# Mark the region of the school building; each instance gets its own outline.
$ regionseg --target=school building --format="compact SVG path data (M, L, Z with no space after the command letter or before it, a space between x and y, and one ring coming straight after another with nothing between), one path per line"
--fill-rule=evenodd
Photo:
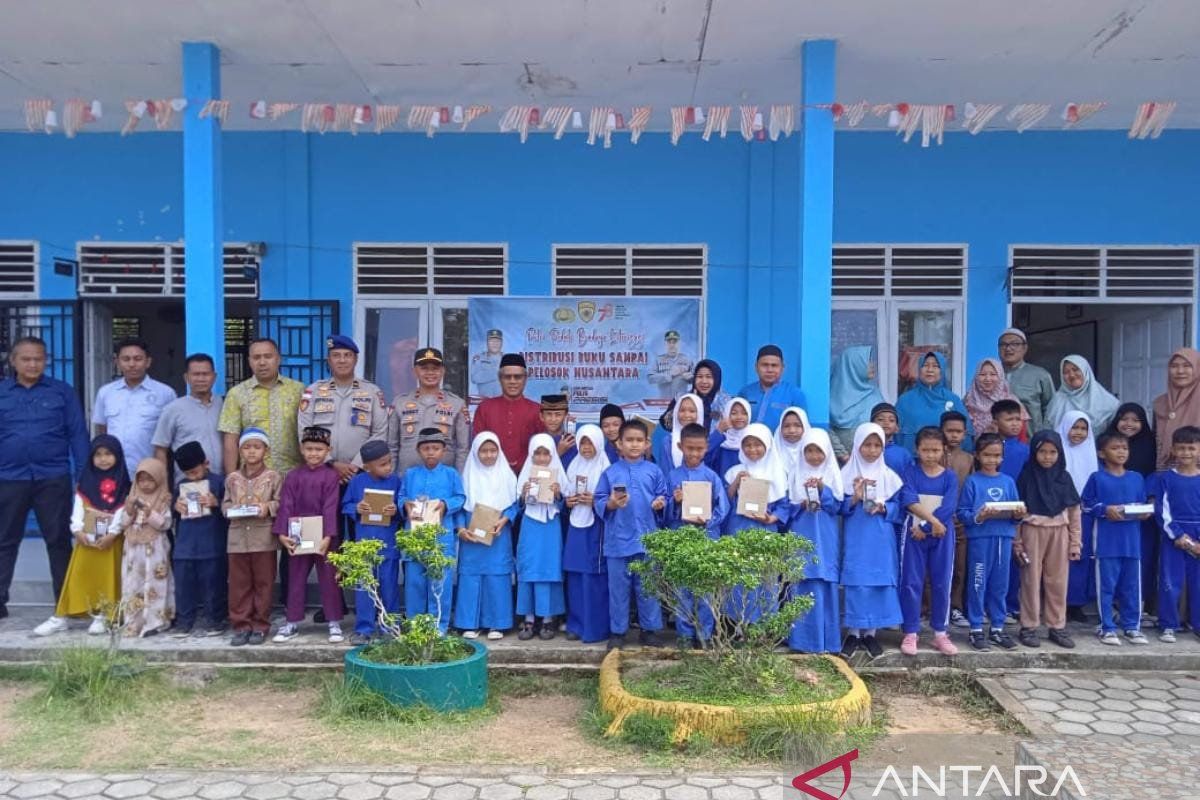
M417 346L431 343L447 352L449 388L466 394L467 298L472 295L701 296L704 354L722 363L727 390L751 379L753 353L768 340L784 347L789 375L811 398L813 420L826 419L830 360L848 344L873 344L884 394L895 398L918 348L939 347L949 355L956 391L1009 323L1029 331L1033 359L1053 369L1063 353L1082 353L1121 398L1147 403L1161 390L1171 349L1196 342L1200 164L1200 17L1188 0L1160 0L1141 9L1110 0L1082 3L797 3L790 0L649 0L405 3L375 0L209 4L66 0L51 4L9 4L0 14L0 350L29 330L50 341L54 374L76 383L87 400L112 376L111 343L131 333L150 340L156 376L180 389L184 356L199 349L222 356L227 384L244 377L246 343L257 334L280 340L286 373L308 382L323 374L324 337L340 330L364 343L367 377L384 381L377 364L404 373L405 344L380 335L380 319L404 309ZM399 122L386 132L300 131L305 104L400 105ZM887 118L909 104L953 104L943 145L904 142ZM583 128L500 133L498 123L512 106L580 110ZM449 119L430 137L406 124L411 106L446 108L485 103L492 108L463 131ZM741 106L767 114L774 103L795 106L795 133L740 135ZM189 104L158 130L150 112L122 136L138 98L185 98ZM1143 102L1177 103L1160 138L1129 138ZM102 99L103 115L70 139L62 134L67 99ZM586 142L593 107L622 113L610 147ZM977 136L962 130L968 103L1005 105ZM1018 104L1050 104L1047 115L1022 134L1007 113ZM59 123L47 136L41 106L28 132L26 100L51 98ZM701 140L712 107L731 106L728 135ZM671 106L700 107L676 145L670 143ZM248 113L258 100L300 104L275 121ZM1103 102L1101 110L1066 130L1065 104ZM628 124L641 104L653 107L646 133L633 145ZM210 99L230 100L225 122L199 114ZM857 124L844 110L863 99L873 106Z

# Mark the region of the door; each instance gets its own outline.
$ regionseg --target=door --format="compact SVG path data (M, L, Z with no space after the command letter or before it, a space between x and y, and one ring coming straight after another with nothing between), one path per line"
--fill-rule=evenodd
M307 385L326 375L326 340L338 330L338 301L297 302L293 301L260 301L258 305L258 336L273 339L279 346L282 359L280 373L286 376Z
M101 386L113 379L115 371L112 349L113 345L113 313L110 307L98 301L84 301L83 310L85 376L84 399L86 418L90 421L92 404Z
M365 378L378 384L389 400L417 388L412 361L418 348L432 346L442 350L446 369L443 387L461 397L467 397L469 328L466 296L449 299L370 299L362 301L355 308L355 334L363 349L361 368Z
M1132 311L1119 315L1113 323L1113 391L1123 402L1136 402L1149 409L1154 397L1165 391L1167 366L1173 352L1187 343L1186 312L1185 307L1178 306Z

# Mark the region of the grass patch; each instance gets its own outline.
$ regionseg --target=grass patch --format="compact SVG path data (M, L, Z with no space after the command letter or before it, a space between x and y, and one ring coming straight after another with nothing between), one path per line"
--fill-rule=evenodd
M780 654L768 653L751 661L747 668L732 662L715 662L706 657L686 656L666 666L639 664L630 668L622 677L626 689L632 694L649 699L695 702L740 707L759 705L787 705L813 703L839 698L849 691L850 685L833 664L822 658L794 660Z
M527 672L490 670L489 675L489 692L505 698L521 699L549 695L561 695L573 697L592 698L597 694L597 675L593 672L582 672L567 670L551 673L533 673Z
M1004 733L1025 734L1029 732L983 689L970 673L954 670L923 670L915 673L867 675L863 677L871 692L877 686L884 692L917 694L928 697L945 697L969 716L973 718L986 720Z
M43 671L44 687L30 701L42 713L65 713L90 722L103 721L163 696L165 688L161 670L148 668L141 658L125 653L92 647L72 647L62 650Z
M402 638L390 639L368 645L360 651L359 656L363 659L373 663L410 666L453 662L468 658L475 652L465 640L451 636L446 636L429 643L428 658L425 657L424 646L421 642L414 643Z
M393 731L397 729L421 730L476 723L494 716L499 712L500 696L489 683L489 696L485 707L465 711L439 712L424 706L401 707L395 705L360 681L347 681L340 675L326 675L313 711L313 716L326 723L340 727L380 727Z

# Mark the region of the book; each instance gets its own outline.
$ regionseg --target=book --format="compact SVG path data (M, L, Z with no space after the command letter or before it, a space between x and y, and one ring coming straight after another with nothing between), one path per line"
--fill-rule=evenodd
M413 501L412 509L409 515L408 528L411 529L418 525L427 524L440 525L442 521L442 511L436 499L425 498Z
M703 519L706 523L712 519L712 484L708 481L682 481L681 486L682 495L681 510L681 517L686 520L695 519Z
M108 535L108 530L114 515L110 512L105 512L90 508L85 508L84 514L83 531L90 541L95 542Z
M501 517L501 511L477 502L467 527L472 536L472 540L485 545L490 546L496 537L492 532L494 527Z
M1123 513L1128 517L1144 514L1152 514L1154 511L1154 503L1130 503L1123 506Z
M990 501L984 503L983 507L996 512L1018 512L1025 510L1025 505L1023 501Z
M545 504L554 503L553 479L551 471L546 468L536 467L531 470L530 487L527 496L527 502L535 502Z
M387 526L392 523L392 515L384 513L384 509L396 503L394 493L390 491L367 488L364 492L363 501L371 508L368 513L360 515L360 524Z
M225 514L228 519L234 519L258 517L262 506L255 504L247 504L243 505L231 506Z
M190 519L202 517L211 513L211 508L201 505L201 497L210 492L209 484L207 480L188 482L179 484L179 496L184 499L187 507L186 513L182 514L183 518Z
M738 491L737 514L745 516L752 514L766 514L768 509L768 501L770 485L768 480L748 476L741 481Z
M319 516L305 516L303 517L290 517L288 530L289 536L295 544L295 553L299 554L314 553L323 538L323 518Z

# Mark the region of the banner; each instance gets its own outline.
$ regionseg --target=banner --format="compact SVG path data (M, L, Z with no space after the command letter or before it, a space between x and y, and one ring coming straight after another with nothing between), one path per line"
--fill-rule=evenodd
M520 352L529 368L525 396L536 401L544 394L567 394L572 415L597 416L605 403L615 403L628 412L652 413L656 418L674 396L690 389L694 365L701 357L700 326L700 300L696 298L575 297L472 297L469 301L470 349L469 391L471 404L501 393L497 374L502 353Z

